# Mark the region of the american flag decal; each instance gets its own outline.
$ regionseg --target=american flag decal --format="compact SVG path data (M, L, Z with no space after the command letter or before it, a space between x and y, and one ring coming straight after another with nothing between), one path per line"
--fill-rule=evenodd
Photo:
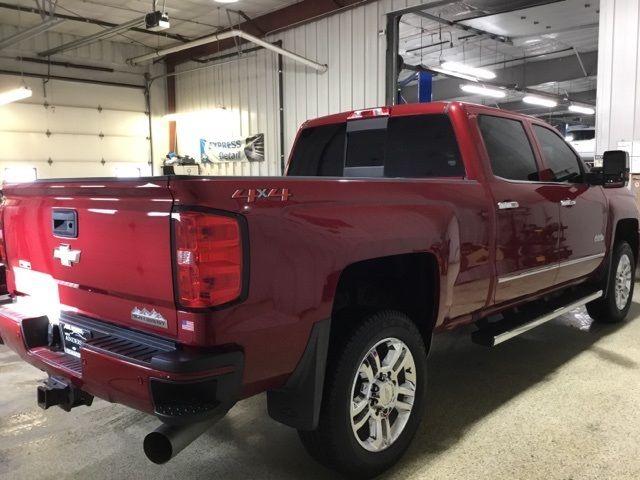
M185 331L189 331L193 332L195 330L195 326L193 321L185 320L181 320L181 329Z

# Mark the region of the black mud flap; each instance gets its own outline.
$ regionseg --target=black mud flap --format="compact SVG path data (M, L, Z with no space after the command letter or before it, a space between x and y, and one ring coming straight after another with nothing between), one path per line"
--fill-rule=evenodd
M267 392L268 408L269 415L275 420L288 426L301 430L314 430L318 425L323 392L331 325L330 318L316 323L313 327L304 353L298 365L286 383L282 388Z

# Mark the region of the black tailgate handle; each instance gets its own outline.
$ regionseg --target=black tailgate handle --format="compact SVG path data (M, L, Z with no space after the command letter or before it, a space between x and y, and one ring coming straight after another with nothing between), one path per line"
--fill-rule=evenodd
M54 209L52 213L52 227L54 236L66 238L78 238L78 228L77 213L75 210L61 209Z

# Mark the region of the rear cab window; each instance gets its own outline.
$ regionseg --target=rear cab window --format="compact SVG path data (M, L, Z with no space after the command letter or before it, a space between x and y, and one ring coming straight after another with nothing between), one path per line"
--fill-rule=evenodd
M331 176L400 178L465 177L465 171L453 128L448 116L444 114L422 114L418 115L361 119L339 124L311 127L302 131L292 154L288 172L288 176Z

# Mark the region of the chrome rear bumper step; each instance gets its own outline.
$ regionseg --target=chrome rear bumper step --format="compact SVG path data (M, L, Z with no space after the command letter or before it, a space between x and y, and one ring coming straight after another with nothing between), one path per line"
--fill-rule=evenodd
M554 302L549 303L540 308L532 310L528 312L523 312L521 320L516 323L512 321L509 322L504 320L490 324L472 333L472 341L480 345L492 347L507 341L526 332L575 309L599 298L603 296L603 291L601 290L585 295L584 291L568 296L562 297Z

